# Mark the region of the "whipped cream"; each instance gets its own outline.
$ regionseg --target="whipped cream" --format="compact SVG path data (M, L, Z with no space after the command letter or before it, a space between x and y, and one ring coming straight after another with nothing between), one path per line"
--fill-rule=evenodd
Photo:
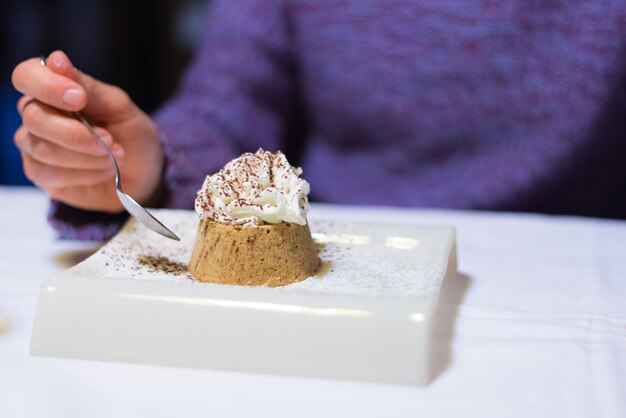
M202 187L198 192L195 204L195 209L201 219L208 219L227 224L250 226L257 226L265 223L274 224L285 222L303 225L307 223L306 217L309 208L307 195L310 191L309 183L299 177L303 173L301 168L291 166L282 152L273 153L260 149L255 153L246 153L228 163L217 173L207 176Z

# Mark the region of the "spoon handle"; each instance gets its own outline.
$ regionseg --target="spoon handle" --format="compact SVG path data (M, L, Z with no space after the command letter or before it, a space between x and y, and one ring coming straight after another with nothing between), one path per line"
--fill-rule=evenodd
M120 173L119 167L115 157L112 152L108 146L91 125L84 117L80 112L76 111L74 114L83 124L95 139L103 146L114 165L116 178L115 179L117 189L122 190L121 178Z

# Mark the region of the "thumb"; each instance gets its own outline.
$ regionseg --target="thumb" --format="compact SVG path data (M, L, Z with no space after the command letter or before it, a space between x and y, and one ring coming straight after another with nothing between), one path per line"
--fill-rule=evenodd
M99 81L75 68L68 56L62 51L55 51L49 55L45 65L55 73L61 75L65 76L80 84L87 94L87 103L83 110L84 113L96 120L109 122L124 119L130 117L137 109L126 93L118 87Z

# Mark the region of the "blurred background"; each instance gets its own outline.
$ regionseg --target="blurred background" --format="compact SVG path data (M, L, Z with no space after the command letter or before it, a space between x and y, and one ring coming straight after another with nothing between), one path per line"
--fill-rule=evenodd
M21 121L15 105L20 95L11 86L11 74L14 67L23 60L49 53L56 49L64 50L78 68L100 79L124 88L139 106L148 113L154 111L174 90L181 72L193 54L210 0L15 0L3 2L0 11L0 185L25 185L31 183L23 176L21 159L12 137Z

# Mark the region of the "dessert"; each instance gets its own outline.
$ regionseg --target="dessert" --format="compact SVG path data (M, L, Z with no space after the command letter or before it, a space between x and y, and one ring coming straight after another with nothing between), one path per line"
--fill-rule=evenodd
M320 265L317 248L311 237L307 221L309 184L299 176L303 170L291 166L282 152L273 153L260 149L255 153L246 153L228 163L217 173L207 176L194 204L200 220L189 267L191 273L198 281L242 285L281 286L303 280L316 272Z

